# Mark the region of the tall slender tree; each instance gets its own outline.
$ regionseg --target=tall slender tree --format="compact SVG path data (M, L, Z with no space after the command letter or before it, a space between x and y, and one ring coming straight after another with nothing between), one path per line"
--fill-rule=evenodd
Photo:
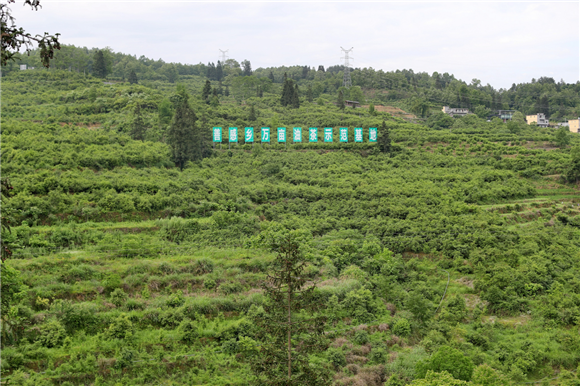
M266 385L331 385L330 373L327 368L313 368L309 362L309 355L324 350L329 346L324 334L326 318L316 313L319 307L314 291L316 285L306 286L307 278L305 274L306 261L300 251L299 238L295 233L287 233L275 242L275 249L278 253L272 268L263 287L267 301L264 306L265 314L254 317L253 323L257 328L255 337L260 343L259 352L249 358L250 367L256 375L258 383Z
M128 80L130 84L136 84L138 83L138 79L136 74L134 70L131 70L128 77Z
M95 53L94 57L93 72L97 77L101 78L105 78L107 74L107 71L105 59L102 50L97 50Z
M268 77L272 82L273 83L275 82L275 78L273 73L274 72L270 71Z
M246 60L245 59L242 63L243 69L243 75L246 76L251 76L252 74L251 64L250 61Z
M192 160L198 160L204 157L204 143L202 134L196 125L197 117L190 105L188 100L189 96L183 87L173 98L176 108L171 125L167 133L167 140L172 150L172 158L182 171L186 162Z
M134 115L132 124L131 129L131 135L133 139L142 141L145 139L145 135L146 129L145 125L141 111L140 105L141 104L137 103L134 110Z
M312 87L309 83L307 90L306 99L307 97L308 102L312 103L313 101L313 92Z
M392 145L390 135L390 131L385 121L383 121L379 129L378 136L378 142L379 148L381 152L390 154L392 150Z
M205 84L202 90L202 98L208 105L210 102L210 96L212 89L210 80L206 80Z
M337 105L340 109L344 110L345 109L345 105L344 96L342 90L339 90L337 100Z
M294 108L298 108L300 107L299 94L298 84L297 83L293 89L292 100L292 107Z

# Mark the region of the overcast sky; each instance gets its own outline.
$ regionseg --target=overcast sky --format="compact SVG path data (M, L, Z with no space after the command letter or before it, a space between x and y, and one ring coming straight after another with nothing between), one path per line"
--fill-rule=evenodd
M353 67L370 67L387 71L410 68L417 72L448 72L468 82L476 78L497 88L509 88L512 83L528 82L533 78L548 76L570 83L578 81L580 72L580 7L578 1L560 2L406 2L236 2L146 1L132 2L110 1L76 1L72 2L41 0L42 9L35 12L19 3L11 5L18 25L33 33L61 33L61 43L100 48L110 46L113 51L182 63L217 62L220 49L229 50L228 56L239 61L250 59L253 68L286 65L330 66L341 63L341 47L352 48Z

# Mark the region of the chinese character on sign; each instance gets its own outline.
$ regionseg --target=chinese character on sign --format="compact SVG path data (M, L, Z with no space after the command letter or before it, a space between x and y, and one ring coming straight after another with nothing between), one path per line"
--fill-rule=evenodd
M237 136L237 127L229 127L229 142L236 142L238 141Z
M317 142L318 137L317 136L317 128L309 128L309 142Z
M280 128L279 126L278 131L278 142L286 142L286 128Z
M294 128L293 129L293 141L296 142L301 142L302 138L301 132L301 128L296 127Z
M261 142L270 142L270 128L262 128L261 131L262 131Z
M213 142L221 142L222 140L222 128L220 127L214 127L213 130Z
M332 128L324 128L324 141L327 142L332 142L333 138L332 137L333 133L332 132Z
M377 142L377 128L369 128L369 142Z
M253 127L246 127L245 130L245 142L254 142L254 134Z
M348 128L340 128L340 142L348 142Z
M363 142L363 129L361 128L356 128L354 129L355 135L355 142Z

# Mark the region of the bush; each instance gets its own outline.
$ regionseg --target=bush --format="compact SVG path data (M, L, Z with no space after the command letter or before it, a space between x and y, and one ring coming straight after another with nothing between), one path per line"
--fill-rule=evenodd
M128 298L128 296L123 289L119 288L116 288L111 294L109 298L109 299L113 305L114 304L116 307L120 307L124 305Z
M408 320L404 318L401 318L393 325L392 330L393 334L398 335L396 336L406 337L410 335L411 333L411 326Z
M40 327L40 335L38 341L41 345L48 348L57 347L61 346L64 340L67 335L65 329L59 321L54 319L52 319Z
M134 332L133 324L126 315L121 315L113 321L105 332L105 336L110 339L122 339L129 338L133 336Z
M174 293L167 299L166 304L170 307L179 307L185 303L185 300L183 296L183 292L179 289L178 291Z
M363 345L369 342L369 335L367 331L365 330L359 330L355 332L355 333L353 341L357 344L359 345Z
M417 378L424 378L429 370L439 373L446 371L450 373L454 378L466 381L470 381L475 367L471 359L458 350L447 346L443 346L427 360L421 361L417 364Z
M178 336L180 341L188 344L192 344L196 341L199 336L197 328L195 324L189 319L184 319L180 324L177 330Z
M346 359L344 354L341 350L337 349L329 349L326 354L327 358L329 361L337 370L345 366L346 366Z

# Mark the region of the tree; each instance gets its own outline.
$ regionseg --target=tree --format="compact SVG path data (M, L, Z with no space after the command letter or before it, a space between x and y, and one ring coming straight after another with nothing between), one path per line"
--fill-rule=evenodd
M145 139L145 135L146 129L141 112L140 104L138 102L134 110L134 116L131 131L131 135L134 140L139 140L143 141Z
M362 104L365 103L365 99L362 91L360 87L361 86L354 86L349 89L350 96L350 100L357 101Z
M555 141L558 147L563 148L570 144L570 138L569 131L566 127L562 127L556 131L555 137Z
M426 100L422 98L416 98L413 102L410 110L418 116L424 117L426 114L429 108L429 106Z
M107 68L104 55L102 50L97 50L94 55L94 60L93 71L94 75L100 78L105 78L107 74Z
M32 47L35 43L38 44L41 63L48 68L50 64L50 60L54 58L54 51L61 49L59 38L60 34L51 35L45 32L42 36L38 34L34 36L27 32L21 27L16 26L14 17L11 14L11 10L7 4L0 4L0 22L2 35L1 40L1 58L0 62L2 66L6 66L8 62L16 60L19 50L23 45L28 55L32 51ZM40 6L40 0L25 0L23 5L29 5L35 12ZM15 0L8 0L7 3L13 3Z
M131 70L129 76L128 75L128 80L130 84L136 84L138 83L138 79L134 70Z
M246 76L251 76L252 74L251 64L250 61L246 60L244 60L243 62L242 60L243 71L243 75Z
M251 105L250 108L250 110L248 118L249 121L255 121L257 118L255 109L254 105Z
M571 149L571 153L572 159L568 166L568 169L566 174L566 178L568 182L573 183L578 183L580 180L580 146L576 145L575 147Z
M340 109L344 110L345 108L345 104L344 100L343 91L341 90L339 90L337 100L337 105Z
M183 170L186 162L192 160L198 160L203 157L204 143L200 130L196 126L196 122L197 118L188 101L189 96L184 87L179 89L177 94L172 97L176 108L171 125L167 133L168 139L168 144L171 145L173 161Z
M216 73L216 80L221 81L223 77L223 66L221 62L219 60L217 63L216 70L215 75Z
M270 71L268 77L272 82L273 84L275 80L274 75L272 71Z
M323 65L319 65L318 70L319 72L323 72L324 74L325 70Z
M285 73L284 76L284 81L281 98L281 102L282 106L287 106L292 104L294 92L293 82L292 80L288 78L287 73Z
M205 103L209 104L210 102L211 87L211 83L210 80L206 80L205 84L202 91L202 98Z
M309 84L307 89L306 98L308 101L308 102L312 103L313 101L313 93L312 86Z
M13 187L10 182L8 178L3 178L0 182L0 191L1 207L2 209L0 213L1 233L0 241L1 249L1 257L2 263L13 254L12 253L7 241L9 238L8 236L11 232L11 225L14 221L11 214L11 210L9 208L6 204L7 200L12 196Z
M315 285L304 288L307 281L305 273L306 263L300 249L301 234L297 230L276 235L271 244L277 255L271 271L262 287L267 300L264 306L264 314L255 316L252 321L256 327L255 337L260 343L258 353L249 358L250 367L257 376L259 384L274 385L330 385L331 381L328 369L314 369L309 362L309 355L327 349L328 343L324 334L326 318L320 315L311 316L319 307L315 294Z
M292 107L294 108L298 108L300 107L299 94L298 84L296 84L293 90L292 99Z
M392 150L392 145L390 137L390 131L388 127L387 126L385 121L383 121L379 129L378 136L378 143L380 151L384 153L388 153L390 154Z
M374 104L371 103L369 106L369 114L372 116L376 116L377 114L377 110L376 112Z

